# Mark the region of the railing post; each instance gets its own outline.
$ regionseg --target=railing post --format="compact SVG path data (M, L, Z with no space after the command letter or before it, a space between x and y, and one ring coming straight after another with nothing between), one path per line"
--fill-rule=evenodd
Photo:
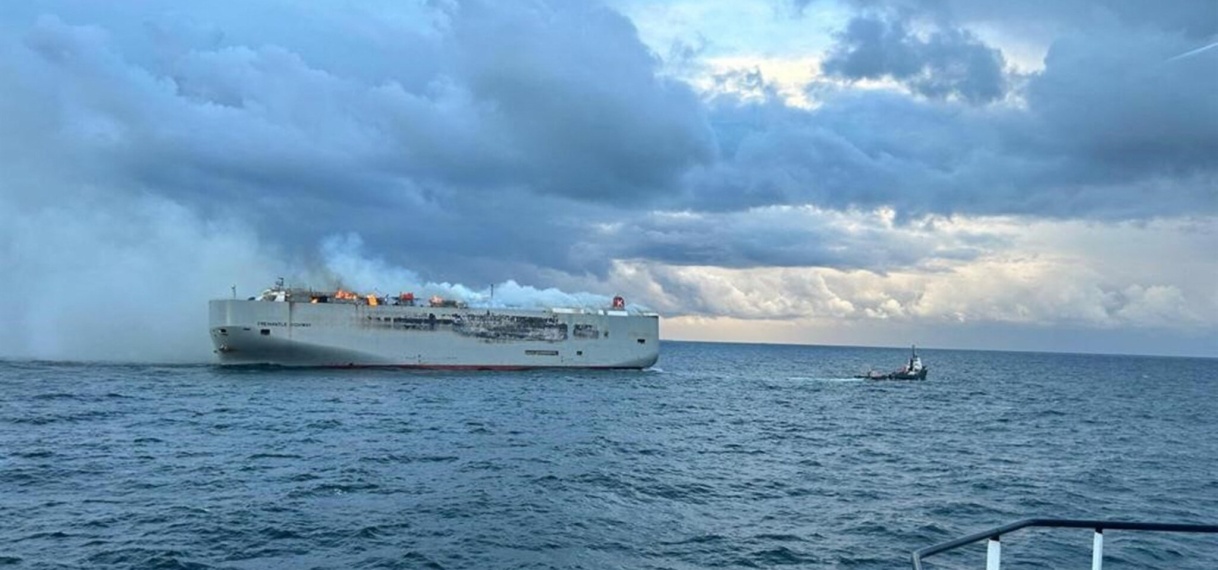
M1159 532L1208 533L1218 533L1218 524L1186 524L1098 520L1052 519L1031 518L988 529L917 550L912 553L912 561L915 570L921 570L923 559L967 545L971 545L984 540L988 540L987 555L987 570L999 570L1001 550L1000 537L1004 535L1027 527L1094 529L1092 570L1102 570L1103 550L1103 530L1108 529Z
M1000 566L1000 557L1001 553L1000 538L999 536L991 536L988 542L986 570L999 570Z
M1103 546L1103 532L1102 528L1097 528L1095 529L1093 545L1092 570L1102 570Z

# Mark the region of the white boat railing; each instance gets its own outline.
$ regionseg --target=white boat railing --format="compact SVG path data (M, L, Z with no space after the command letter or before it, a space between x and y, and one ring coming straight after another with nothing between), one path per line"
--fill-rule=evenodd
M988 540L987 549L986 570L999 570L1001 559L1001 536L1025 528L1033 527L1048 528L1088 528L1093 530L1092 570L1102 570L1103 552L1103 534L1105 530L1199 533L1218 533L1218 525L1130 522L1118 521L1056 519L1031 518L986 530L917 550L912 553L912 561L914 570L923 570L922 559L983 540Z

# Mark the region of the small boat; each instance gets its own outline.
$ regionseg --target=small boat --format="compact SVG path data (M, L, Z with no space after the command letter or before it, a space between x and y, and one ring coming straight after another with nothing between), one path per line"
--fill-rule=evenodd
M924 366L920 358L916 353L916 345L911 350L911 355L907 365L898 370L890 372L870 371L865 374L857 375L854 377L872 380L924 380L928 372L928 368Z

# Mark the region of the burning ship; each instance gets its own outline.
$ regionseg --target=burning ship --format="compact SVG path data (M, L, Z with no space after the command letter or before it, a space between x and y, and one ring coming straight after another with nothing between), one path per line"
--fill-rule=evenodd
M612 305L604 308L550 308L534 309L470 308L466 303L434 297L423 303L408 292L392 298L358 294L349 291L321 292L284 287L281 279L274 287L246 300L226 299L209 301L210 335L221 365L264 364L313 367L392 367L452 369L603 368L608 369L640 369L652 366L659 357L658 314L628 309L622 297L614 297Z

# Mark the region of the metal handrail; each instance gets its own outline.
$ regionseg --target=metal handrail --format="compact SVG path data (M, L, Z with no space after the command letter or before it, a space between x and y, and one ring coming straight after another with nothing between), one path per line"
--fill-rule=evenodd
M1153 523L1118 521L1029 518L916 550L911 555L914 570L922 570L922 559L985 539L990 539L987 557L987 570L998 570L1000 551L999 540L1001 535L1029 527L1060 528L1089 528L1095 531L1093 546L1093 570L1100 570L1102 558L1102 534L1105 529L1144 531L1218 533L1218 525L1181 524L1171 523Z

